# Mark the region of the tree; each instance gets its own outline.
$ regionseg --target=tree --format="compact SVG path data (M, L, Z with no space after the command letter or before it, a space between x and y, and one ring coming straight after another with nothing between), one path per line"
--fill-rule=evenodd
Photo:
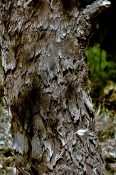
M6 97L12 113L12 126L13 146L15 151L16 157L17 174L22 175L30 174L31 175L65 175L63 174L72 175L83 175L104 174L103 161L100 153L95 130L93 109L91 100L89 95L88 78L88 70L84 54L91 32L91 22L99 14L109 6L110 2L106 0L102 0L96 1L82 10L79 5L78 1L74 0L64 1L66 0L30 0L26 1L22 0L2 0L0 5L1 15L1 24L0 28L1 34L1 42L2 62L4 70L4 89Z

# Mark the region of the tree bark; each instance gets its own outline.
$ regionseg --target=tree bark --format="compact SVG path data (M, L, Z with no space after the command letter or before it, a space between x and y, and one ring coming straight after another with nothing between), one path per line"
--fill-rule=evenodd
M13 147L15 151L16 157L17 174L20 175L76 175L104 175L104 170L103 161L99 150L98 141L96 135L93 109L91 99L89 95L88 78L88 70L84 54L91 32L91 21L93 21L97 15L110 6L110 2L106 0L99 0L88 6L84 10L80 9L76 0L38 0L30 0L26 1L22 0L5 0L0 3L1 20L0 27L2 62L4 70L4 79L5 95L12 113L12 125Z

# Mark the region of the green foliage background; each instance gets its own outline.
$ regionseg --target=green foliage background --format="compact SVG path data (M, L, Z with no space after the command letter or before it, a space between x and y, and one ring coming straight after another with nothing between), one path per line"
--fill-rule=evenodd
M87 58L89 67L89 77L91 81L92 93L92 95L94 100L98 100L99 97L101 92L102 92L102 89L106 86L109 81L111 81L115 82L116 72L116 62L111 58L110 58L105 50L101 49L99 44L95 44L93 47L89 47L86 53Z

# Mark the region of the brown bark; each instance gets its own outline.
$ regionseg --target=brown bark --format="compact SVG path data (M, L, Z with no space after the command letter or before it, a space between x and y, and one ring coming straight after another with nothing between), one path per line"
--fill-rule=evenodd
M100 153L96 136L92 103L89 95L88 80L88 70L84 54L91 31L91 21L100 13L110 5L110 2L106 0L99 0L88 6L84 10L80 10L76 0L72 1L58 0L30 0L26 1L22 0L5 0L0 4L2 21L0 29L1 33L2 60L5 76L5 92L12 114L12 127L13 145L16 156L16 165L18 170L17 174L24 175L28 174L31 175L65 175L63 174L72 175L85 175L83 174L92 175L103 175L103 161Z

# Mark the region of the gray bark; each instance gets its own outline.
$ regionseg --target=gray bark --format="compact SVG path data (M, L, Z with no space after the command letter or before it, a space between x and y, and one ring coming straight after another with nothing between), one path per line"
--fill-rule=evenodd
M106 0L99 0L82 10L80 10L76 0L67 2L63 0L30 0L26 1L22 0L5 0L0 2L1 18L1 25L0 29L1 33L1 42L2 62L4 69L4 73L5 79L4 84L6 97L12 113L12 126L13 146L15 151L16 157L17 174L22 175L30 174L31 175L65 175L63 174L72 175L104 175L104 170L103 161L99 150L98 141L96 136L92 103L89 95L88 78L88 70L84 54L91 32L91 21L100 13L110 5L110 2Z

